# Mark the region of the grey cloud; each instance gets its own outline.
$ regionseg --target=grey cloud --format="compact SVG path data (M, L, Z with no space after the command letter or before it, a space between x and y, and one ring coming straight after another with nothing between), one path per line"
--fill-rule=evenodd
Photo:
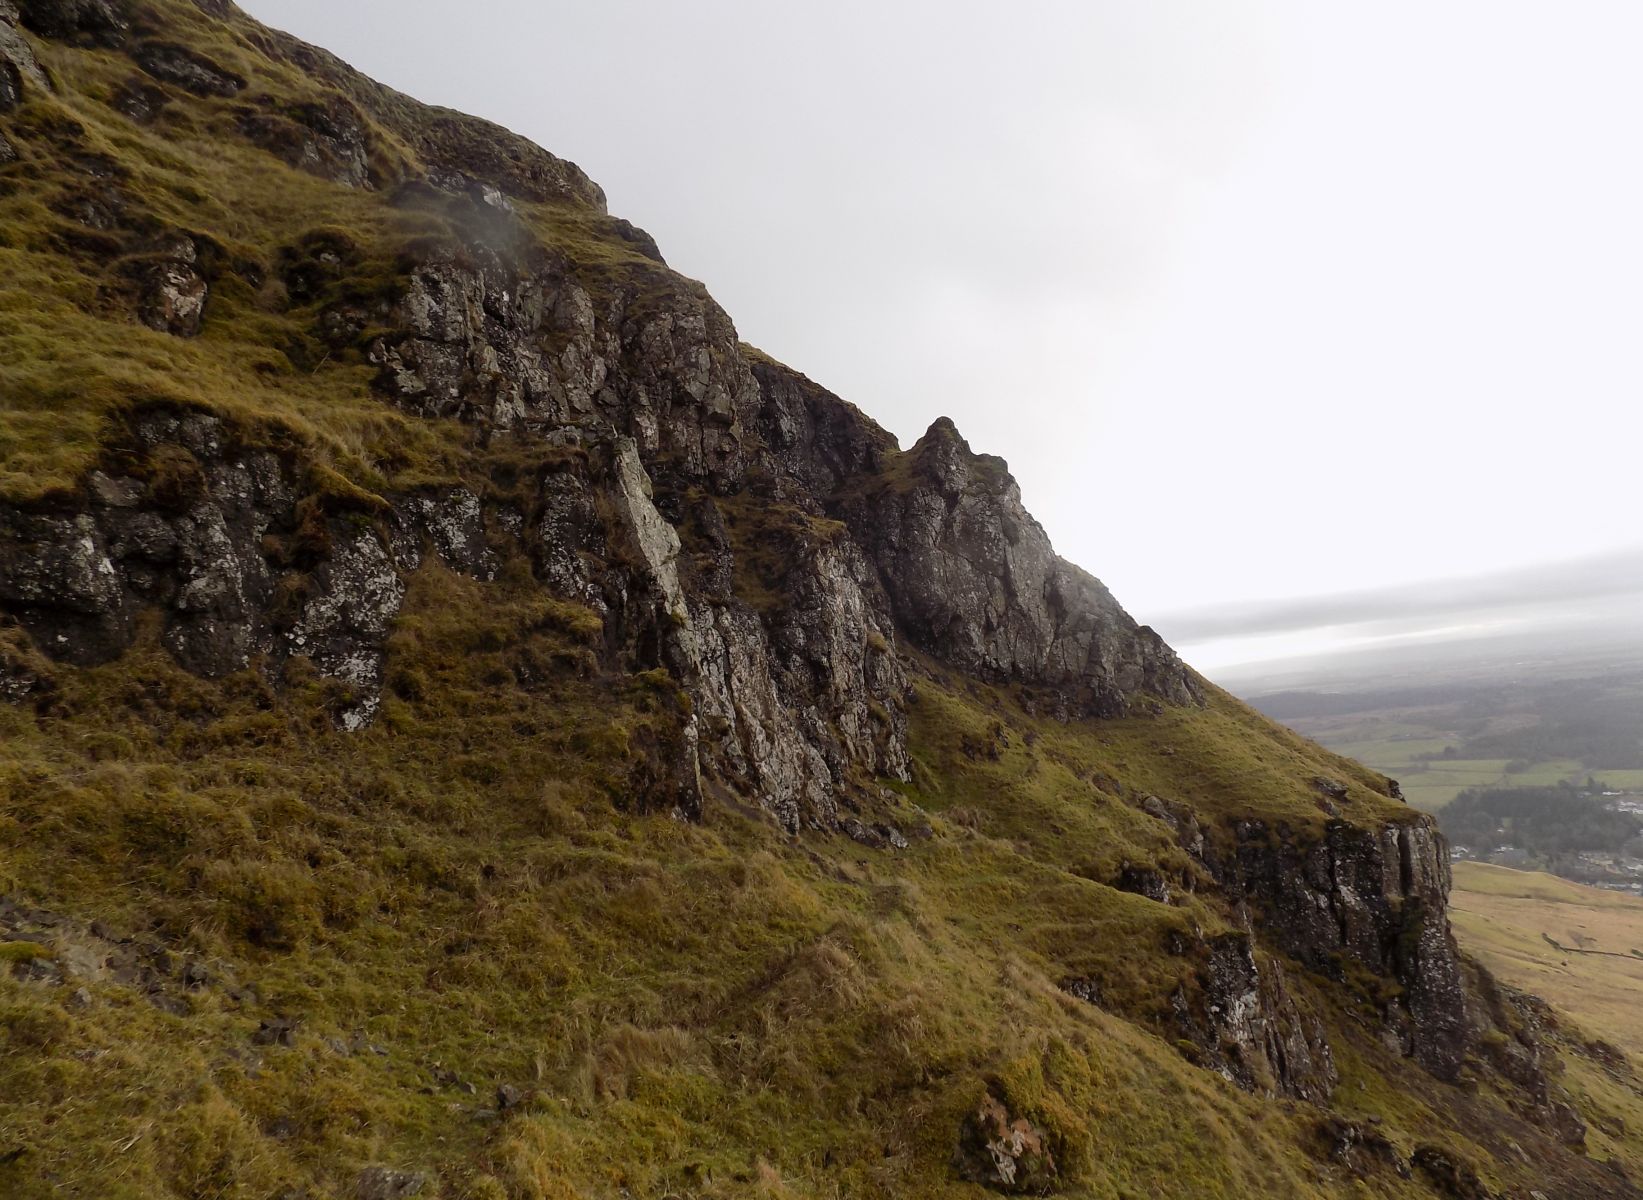
M1090 569L1143 619L1192 604L1375 586L1555 556L1571 528L1592 548L1635 539L1635 481L1626 469L1584 469L1643 439L1643 361L1635 352L1643 258L1643 159L1624 153L1643 94L1633 48L1643 39L1643 4L1598 0L1548 21L1541 5L1478 0L1350 5L1298 0L1020 0L849 0L809 5L737 0L240 0L254 15L321 43L390 86L501 122L582 165L608 192L612 211L647 228L675 268L702 279L749 341L853 401L907 442L945 412L977 448L1006 457L1060 553ZM1414 586L1369 608L1417 620L1438 589ZM1268 624L1336 618L1309 601L1298 612L1246 606L1240 619ZM1186 614L1182 629L1237 628L1240 612Z
M1315 597L1210 606L1158 616L1153 623L1166 636L1179 643L1291 633L1324 628L1350 628L1362 635L1383 636L1454 624L1476 624L1512 616L1548 621L1575 616L1595 606L1607 611L1626 598L1635 598L1643 610L1643 551L1643 547L1464 578L1451 578Z

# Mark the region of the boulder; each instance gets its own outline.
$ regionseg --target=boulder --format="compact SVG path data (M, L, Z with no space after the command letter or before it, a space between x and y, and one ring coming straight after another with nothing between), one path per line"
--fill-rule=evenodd
M1047 1135L1025 1117L1012 1115L1003 1101L989 1092L962 1123L953 1163L961 1177L967 1181L1009 1194L1033 1194L1050 1191L1056 1178L1056 1166Z
M139 290L138 311L139 319L150 328L180 337L192 337L200 332L210 287L199 267L199 250L193 238L178 234L162 239L155 253L141 262L136 269Z

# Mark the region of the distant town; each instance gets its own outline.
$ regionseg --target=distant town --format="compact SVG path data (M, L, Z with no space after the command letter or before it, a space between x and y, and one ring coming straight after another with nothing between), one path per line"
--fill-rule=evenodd
M1507 843L1489 846L1452 844L1450 854L1452 861L1475 861L1519 869L1546 870L1572 880L1594 886L1643 896L1643 857L1633 852L1637 847L1634 840L1620 850L1584 850L1550 854L1532 847ZM1581 800L1599 800L1604 811L1635 818L1643 828L1643 791L1604 790L1600 792L1576 792Z

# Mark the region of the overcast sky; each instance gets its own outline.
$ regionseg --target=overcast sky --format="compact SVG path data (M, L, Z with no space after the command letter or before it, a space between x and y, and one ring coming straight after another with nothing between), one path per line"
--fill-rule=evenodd
M1270 614L1300 597L1429 592L1423 583L1599 555L1640 543L1637 454L1643 439L1643 166L1636 123L1643 110L1643 6L1632 0L1387 0L1373 5L1291 0L1028 0L1020 3L716 0L392 0L241 0L253 15L330 48L366 72L417 97L494 118L580 164L607 189L612 210L651 230L673 266L706 282L749 340L856 402L910 444L937 415L951 415L976 448L1005 456L1056 545L1206 666L1356 635L1337 626L1205 636L1205 609ZM1433 620L1464 628L1466 614L1450 609Z

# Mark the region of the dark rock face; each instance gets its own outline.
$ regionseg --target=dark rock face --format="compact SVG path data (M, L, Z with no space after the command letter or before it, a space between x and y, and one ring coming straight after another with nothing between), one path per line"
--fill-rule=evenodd
M403 584L378 537L341 519L304 529L292 470L272 453L238 449L218 419L201 415L160 413L138 421L130 449L140 475L90 475L84 507L26 511L0 507L0 607L29 631L41 648L58 659L87 664L110 660L131 645L138 611L157 607L164 615L163 639L180 664L202 675L217 676L245 668L258 655L311 657L321 671L355 687L359 698L338 715L342 725L358 728L376 711L382 640L403 596ZM318 544L319 564L305 573L280 562L279 548L305 537ZM281 609L280 594L299 597L293 608Z
M831 497L852 481L877 474L897 448L894 439L853 406L786 366L756 356L750 363L760 394L756 426L768 455L767 467L772 473L791 475L794 485L817 497Z
M80 45L111 47L119 45L124 39L128 28L124 5L116 0L16 0L24 26L43 36L68 40Z
M370 112L381 127L402 141L428 169L428 176L450 191L464 191L468 184L487 184L500 194L538 203L569 203L603 213L606 207L604 192L579 167L491 122L460 113L424 108L358 73L331 53L279 32L255 26L246 32L248 40L269 56L300 69L318 84L335 90L363 111Z
M365 121L356 107L342 97L331 97L324 101L297 105L280 110L269 108L244 110L239 128L246 138L300 171L350 187L361 188L372 187L371 142Z
M950 421L942 418L897 465L889 480L845 508L845 518L864 540L883 575L899 625L916 644L945 661L988 679L1041 685L1054 691L1066 713L1115 717L1127 711L1131 697L1143 692L1180 704L1198 703L1201 693L1190 672L1154 632L1135 623L1096 579L1054 555L1043 529L1022 507L1018 488L1001 459L973 454Z
M168 42L146 41L131 49L131 57L142 69L155 78L201 97L231 97L245 87L245 80L186 47Z
M1329 823L1322 840L1307 843L1254 821L1239 825L1234 861L1215 864L1226 886L1247 896L1259 915L1263 930L1278 946L1311 968L1339 976L1342 958L1354 961L1376 976L1399 981L1404 993L1387 1007L1388 1030L1403 1050L1440 1078L1451 1079L1457 1075L1471 1036L1458 956L1446 917L1450 877L1446 845L1430 819L1372 830L1337 821Z
M607 642L629 670L664 667L694 699L675 740L642 754L633 790L641 802L692 815L700 811L703 779L758 799L787 829L836 827L841 796L879 777L906 778L904 676L892 649L893 630L865 559L848 540L819 538L793 548L779 611L757 614L727 588L714 589L696 574L733 574L734 554L726 538L698 556L723 560L689 568L693 591L684 587L679 534L655 507L650 478L631 437L584 442L567 430L579 468L545 471L533 514L487 511L475 494L460 488L397 497L378 528L324 510L298 489L296 468L271 453L240 448L216 417L154 414L137 423L130 455L136 474L89 476L84 504L36 510L0 509L0 605L49 655L77 663L107 662L132 644L139 611L156 607L164 614L164 642L182 665L208 677L300 656L346 689L336 719L348 730L367 725L380 706L384 643L405 596L405 574L420 567L426 548L454 569L483 580L496 572L493 537L527 555L552 591L589 606L605 622ZM20 700L34 689L39 674L20 665L6 691Z

